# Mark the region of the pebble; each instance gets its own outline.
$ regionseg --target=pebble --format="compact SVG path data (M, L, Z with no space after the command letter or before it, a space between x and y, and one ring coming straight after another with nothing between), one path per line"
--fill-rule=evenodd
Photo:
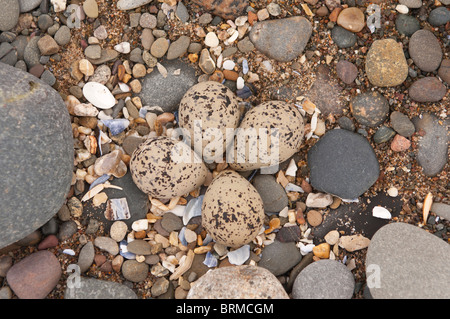
M136 239L127 244L127 250L131 253L138 255L148 255L152 254L152 252L151 245L146 241L140 239Z
M124 11L138 8L139 7L143 6L151 2L153 0L119 0L117 3L117 8L120 10Z
M83 10L85 13L87 17L92 18L94 19L98 17L99 12L98 7L96 0L85 0L83 4Z
M141 263L135 260L125 260L122 265L122 275L128 280L136 283L144 281L147 277L149 272L149 266L145 263L143 262Z
M355 33L360 32L364 28L365 24L365 17L363 12L358 8L354 7L350 7L342 10L338 16L337 20L337 24L347 30Z
M442 60L443 54L438 40L432 32L428 30L423 29L415 32L411 37L409 43L408 49L410 56L414 62L415 65L423 71L428 72L432 72L437 70Z
M93 34L95 38L97 38L99 40L105 40L108 36L108 34L106 28L102 25L101 25L95 29Z
M154 36L151 29L143 29L142 32L140 39L141 39L141 43L145 51L146 50L150 50L152 45L154 41Z
M118 220L111 225L110 232L110 237L113 239L117 242L118 242L122 241L125 237L127 233L128 229L128 227L126 223L122 221Z
M57 237L55 235L51 234L50 234L41 241L38 246L38 250L43 250L48 248L52 248L57 246L59 242Z
M388 87L397 86L403 83L406 79L408 75L408 67L404 53L401 45L392 39L384 39L382 40L375 40L372 44L366 56L365 69L368 79L372 85L382 87Z
M91 266L94 261L95 251L92 241L90 241L84 245L80 251L77 264L80 268L80 272L83 273L87 271Z
M125 285L117 282L96 279L82 276L80 279L80 287L75 289L66 288L64 295L64 299L81 299L85 300L108 299L112 300L127 299L137 299L137 296L133 290Z
M338 243L339 241L340 234L339 233L337 230L332 230L324 236L325 241L330 245L332 246Z
M299 250L296 246L295 242L288 242L284 243L277 240L276 239L273 243L265 247L262 253L261 259L258 263L258 266L266 269L270 271L273 275L278 276L284 274L301 261L302 256Z
M169 44L166 38L158 38L152 44L150 52L154 57L159 58L163 57L166 53L169 47Z
M399 299L439 299L449 295L450 287L442 284L446 280L448 265L450 261L449 245L444 241L420 228L409 224L397 222L382 227L373 236L366 255L366 274L369 287L371 296L376 299L394 298Z
M119 247L116 241L113 239L109 237L99 236L100 237L96 237L94 241L94 245L101 250L103 250L109 253L114 256L118 254L119 252Z
M187 51L190 45L190 38L187 36L180 36L177 40L171 43L168 49L166 59L171 60L176 59L182 57Z
M348 252L352 252L363 249L368 247L370 243L370 239L367 238L360 234L356 234L358 235L353 235L341 236L339 242L339 247L340 247L348 251Z
M146 68L143 64L137 63L133 66L132 73L132 74L134 78L140 78L144 77L147 73L147 69Z
M401 152L405 151L409 149L411 145L411 141L401 135L397 134L391 143L391 149L396 152Z
M204 73L209 75L213 73L215 70L216 66L214 61L211 57L209 52L207 49L203 49L201 52L199 62L199 66Z
M256 49L269 57L281 62L288 62L298 57L303 51L311 37L312 29L311 23L304 17L297 16L288 18L264 21L255 23L250 31L249 38L251 42L255 45ZM273 34L277 34L277 37L273 37Z
M428 17L428 21L432 26L437 27L444 25L448 22L450 21L450 11L445 7L437 7L431 11Z
M447 90L445 86L438 78L434 77L425 77L415 81L408 89L408 93L411 99L417 102L437 102L443 99L447 92Z
M310 170L310 185L317 190L338 196L344 199L353 199L359 196L369 189L378 178L379 174L379 166L378 161L372 148L365 137L349 131L340 129L334 129L326 133L308 152L308 166Z
M332 39L336 44L339 48L348 48L352 47L356 44L357 38L355 34L337 25L336 24L331 31L331 35Z
M337 63L336 68L336 72L338 76L344 83L349 84L353 83L356 78L358 74L358 70L356 66L352 63L344 60L342 60Z
M178 19L183 23L185 23L189 21L189 14L187 9L185 5L180 1L177 6L176 11L175 13Z
M330 245L327 243L324 243L317 245L312 249L314 256L323 259L328 259L330 256Z
M249 298L264 299L268 298L273 299L288 299L289 297L281 284L274 275L267 270L259 266L243 265L229 267L219 267L208 272L193 283L187 295L187 299L244 299Z
M355 131L355 126L353 122L350 118L346 116L343 116L338 119L338 123L341 128L353 132Z
M396 111L395 111L391 113L390 118L391 125L394 130L399 134L405 137L410 137L414 134L415 130L414 124L411 121L408 117L408 116L400 112Z
M381 124L385 121L389 113L389 104L386 98L382 95L376 91L366 92L358 95L353 98L350 103L350 109L357 122L362 125L370 127L376 127Z
M53 24L53 20L50 16L46 14L43 14L38 17L38 25L40 29L44 32L46 32L48 28L52 26Z
M299 242L302 237L301 236L301 231L299 227L297 226L284 226L277 232L276 239L281 242Z
M120 53L125 54L126 54L130 53L131 49L130 47L130 43L128 42L122 42L114 46L114 50L115 50ZM99 53L98 57L90 57L94 59L100 58L101 50L97 53Z
M333 260L323 259L312 263L305 267L298 275L293 283L292 292L292 299L351 299L353 295L355 284L355 280L352 273L348 270L346 266L340 262Z
M55 40L50 36L49 35L45 35L38 40L37 45L42 55L52 55L58 52L59 50L59 46Z
M70 42L71 36L70 29L66 26L62 25L55 34L54 37L55 40L59 46L64 46Z
M400 34L403 34L409 37L411 37L416 31L420 30L420 22L414 17L409 15L401 14L396 17L395 24L396 28Z
M140 26L143 28L153 29L156 28L157 24L157 17L147 12L145 12L141 14L139 22Z
M450 205L444 203L438 202L433 202L433 203L430 210L435 214L444 219L449 220L450 220Z
M443 59L442 62L438 71L438 74L441 79L448 84L450 84L450 59Z
M256 189L261 197L264 207L265 213L278 213L288 205L288 198L286 192L282 186L277 182L274 176L270 175L257 175L253 180L253 185Z
M28 12L34 9L40 5L42 1L43 0L19 0L20 8L20 12L23 13Z
M421 119L415 118L413 121L417 131L423 130L425 134L418 142L417 160L419 164L423 169L423 173L427 176L435 176L440 173L448 161L448 157L447 153L448 147L447 132L445 123L440 123L440 120L433 115L427 113L423 114Z
M91 76L94 74L94 70L95 71L93 66L89 60L85 59L81 59L79 62L79 71L86 76Z
M95 82L89 82L84 85L83 90L83 94L86 99L95 106L101 109L107 109L111 108L116 104L115 99L107 87L99 83Z
M104 85L108 82L111 76L111 69L106 65L99 65L95 70L93 75L89 78L89 82L97 82Z
M382 125L376 132L373 137L375 143L379 144L382 143L389 141L391 138L395 136L395 132L392 128Z
M409 11L408 7L406 5L400 4L396 6L396 11L402 14L407 14Z
M72 220L68 220L70 221L63 222L59 227L58 238L61 242L66 240L70 238L77 232L78 228L77 224Z
M204 41L205 45L212 48L217 47L219 44L219 40L215 32L211 32L207 33L205 38Z
M416 8L420 8L422 5L422 0L399 0L399 3L408 7L409 8L415 9Z
M330 194L318 193L309 193L306 200L306 205L307 207L320 208L324 208L332 204L333 202L333 198Z
M154 282L150 290L153 297L158 297L164 294L168 291L170 284L170 282L164 277L160 277Z
M316 210L309 210L307 214L307 218L308 224L309 224L313 227L319 226L322 222L323 219L322 214L322 213Z
M398 195L398 189L395 187L391 187L387 190L387 194L392 197L397 197Z
M44 299L56 286L61 277L62 273L61 266L54 254L47 250L43 250L30 254L19 262L15 263L9 270L6 277L9 286L17 297L21 299Z

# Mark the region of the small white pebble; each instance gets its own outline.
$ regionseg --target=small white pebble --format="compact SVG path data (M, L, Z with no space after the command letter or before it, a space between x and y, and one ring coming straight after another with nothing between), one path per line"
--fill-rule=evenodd
M407 14L409 11L408 7L406 5L400 4L396 6L396 11L397 11L402 14Z
M235 62L234 62L231 60L227 60L223 62L223 68L226 70L233 70L235 66Z
M205 45L211 47L217 47L219 44L219 40L217 36L214 32L210 32L206 35L205 40Z
M239 90L244 88L244 79L242 77L238 77L236 85L236 88Z
M397 197L398 195L398 189L394 187L390 187L387 191L388 195L392 197Z

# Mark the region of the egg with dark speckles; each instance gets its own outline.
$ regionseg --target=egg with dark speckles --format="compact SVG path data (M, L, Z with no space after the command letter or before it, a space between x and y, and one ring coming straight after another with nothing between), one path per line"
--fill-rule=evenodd
M259 194L253 186L243 177L238 173L232 170L225 170L213 179L204 196L202 207L202 225L216 242L220 243L227 246L236 248L249 243L255 238L262 229L264 218L264 209L262 200Z
M300 150L304 134L304 121L302 115L295 105L281 101L268 101L248 110L238 128L235 139L234 152L227 153L227 161L232 169L239 171L247 171L276 165L288 159L293 155Z
M184 129L190 138L191 147L194 147L201 140L203 159L207 162L214 162L222 159L227 146L232 142L232 138L226 140L226 131L228 128L234 130L239 125L240 113L237 98L233 92L223 84L213 81L207 81L196 84L187 91L180 102L179 111L179 126ZM201 134L193 134L197 128Z
M133 181L140 190L152 197L162 200L184 195L202 186L205 181L208 171L201 159L187 144L165 137L161 136L157 137L149 138L135 149L131 157L130 165L130 169Z

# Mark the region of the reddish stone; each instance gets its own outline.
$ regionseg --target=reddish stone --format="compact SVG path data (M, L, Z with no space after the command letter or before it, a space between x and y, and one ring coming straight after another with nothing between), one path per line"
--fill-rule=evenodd
M106 261L106 257L104 255L96 254L94 257L94 261L97 266L99 267L103 265Z
M45 250L44 250L33 253L11 267L7 274L6 278L9 286L17 296L19 299L43 299L54 289L61 277L62 272L60 263L52 252Z
M39 250L43 250L48 248L52 248L57 246L59 242L57 237L54 235L49 235L41 241L38 246L38 247Z
M228 20L229 19L233 20L243 14L248 5L248 0L192 0L192 2L199 5L205 9L205 10L210 11L215 15L219 16L224 19Z
M404 137L398 134L397 134L391 143L391 149L396 152L401 152L406 150L410 148L411 144L411 141Z
M254 23L257 22L258 19L257 14L253 13L255 12L249 11L248 14L248 21L251 26L253 26Z

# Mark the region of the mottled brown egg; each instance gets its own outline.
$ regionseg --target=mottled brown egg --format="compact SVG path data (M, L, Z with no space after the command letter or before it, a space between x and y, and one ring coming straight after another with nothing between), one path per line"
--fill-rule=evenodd
M240 117L238 102L234 93L228 88L222 84L214 81L207 81L196 84L187 91L180 102L179 111L179 126L184 129L190 138L191 148L201 144L202 149L203 159L207 162L212 162L221 160L228 144L232 142L232 138L226 140L226 131L228 127L232 131L238 126ZM193 134L197 128L200 134ZM197 153L201 153L199 149L195 149Z
M263 226L264 216L264 209L262 200L259 194L253 186L243 177L238 173L232 170L225 170L215 177L209 186L204 196L202 207L202 225L216 242L235 248L250 243L258 234Z
M274 166L286 160L299 151L304 135L304 122L301 114L295 105L280 101L267 101L251 109L247 112L238 128L235 139L234 152L227 152L227 161L232 169L239 171L244 171L258 169L263 167Z
M154 198L161 199L169 199L186 194L200 187L205 181L207 174L207 168L198 155L194 153L190 147L186 144L166 137L161 136L157 137L149 138L135 149L131 157L130 166L133 181L140 190Z

